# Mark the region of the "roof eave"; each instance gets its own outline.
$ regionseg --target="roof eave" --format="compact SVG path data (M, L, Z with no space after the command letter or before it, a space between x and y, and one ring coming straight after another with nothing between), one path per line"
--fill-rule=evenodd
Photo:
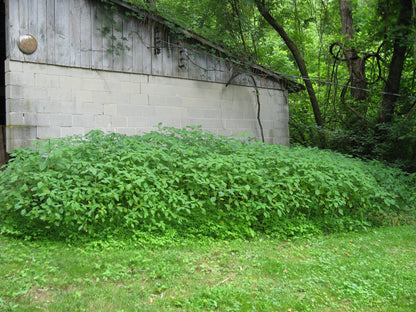
M133 12L144 15L148 18L169 28L171 28L173 23L175 26L177 31L183 35L194 40L198 41L204 45L214 49L218 51L227 56L230 56L230 53L226 49L219 45L199 35L192 31L185 29L179 25L175 23L170 21L163 17L153 13L147 10L136 7L129 3L127 3L121 0L109 0L112 2ZM243 61L241 61L244 65L249 67L253 73L260 72L263 77L268 77L286 86L289 93L295 93L301 91L306 89L303 85L286 78L273 71L266 68L260 65L253 63L248 64Z

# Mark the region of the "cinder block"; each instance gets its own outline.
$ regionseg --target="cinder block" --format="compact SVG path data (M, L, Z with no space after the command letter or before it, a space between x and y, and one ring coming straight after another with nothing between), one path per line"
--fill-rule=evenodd
M93 91L92 94L93 98L93 102L98 103L106 104L110 104L111 102L111 92L109 91ZM111 103L115 105L117 103Z
M155 115L155 107L149 106L138 106L137 108L139 112L139 115L142 117L150 119L154 117Z
M30 99L35 99L44 100L48 98L48 88L34 87L32 88L26 88L25 93L25 98Z
M106 85L106 83L100 79L84 78L80 81L82 82L81 87L82 90L98 91L103 92L108 91Z
M111 128L111 117L106 115L95 115L94 118L94 127L100 128L104 128L109 129Z
M61 112L61 102L58 100L50 100L46 101L39 101L37 106L36 111L41 112L55 114L57 114Z
M23 72L23 63L18 61L12 61L8 59L6 59L5 64L5 72Z
M140 115L140 113L139 106L135 105L132 105L121 104L117 105L117 115L120 116L126 117L131 116L136 116Z
M80 90L82 87L82 79L78 79L77 77L71 76L60 76L58 77L59 81L59 84L64 87L68 89Z
M220 89L220 98L223 100L227 101L231 101L233 100L233 96L234 92L233 91L232 86L225 87L227 86L223 85L222 84L222 89Z
M5 84L8 85L17 85L29 87L33 87L35 84L34 74L33 73L13 72L6 72L5 75Z
M94 121L94 117L93 115L89 115L84 114L80 115L73 115L72 118L72 122L74 127L82 127L86 128L91 127L92 124L93 126ZM87 133L86 131L85 133Z
M127 117L119 116L112 116L111 119L111 128L114 129L120 127L120 128L125 127L127 127Z
M27 112L25 113L23 113L23 124L29 126L37 126L37 115L35 113Z
M69 67L59 66L49 65L45 65L36 71L42 71L46 74L50 76L66 76L64 75L70 76L74 76L75 72L79 70L73 70L73 69Z
M61 137L61 128L59 127L42 127L38 126L37 129L37 137L42 138L57 138Z
M82 112L83 114L92 115L97 115L104 114L104 104L91 102L84 102L82 105Z
M221 117L224 119L244 119L244 112L239 110L238 110L223 109L222 111L221 109Z
M65 101L70 101L72 97L72 94L71 89L63 88L50 88L46 91L48 91L48 99L52 100L53 101L60 101L58 102ZM29 94L28 94L27 97L31 95Z
M20 99L8 99L6 103L6 112L28 112L32 111L32 106L30 100Z
M120 87L119 91L127 93L140 94L141 94L141 84L139 83L126 82L122 82L121 85L121 89Z
M180 126L180 122L185 116L184 109L173 107L156 107L155 110L155 114L153 119L156 120L173 122L174 120L178 121L175 123Z
M87 103L94 102L94 99L93 92L89 90L74 90L72 94L73 94L73 99L75 99L75 101L82 103Z
M13 85L10 85L6 86L6 99L12 98L15 99L23 99L24 97L24 88L23 86Z
M129 95L129 102L130 104L143 106L144 105L149 105L149 96L145 94L131 93ZM120 103L118 102L117 102L115 103Z
M151 96L176 96L176 90L175 86L164 84L142 84L141 87L141 93L143 94L147 94Z
M255 129L257 125L255 120L241 120L231 119L229 120L225 120L226 128L235 129L239 129L246 130Z
M117 104L104 104L104 115L115 116L117 115Z
M11 125L15 126L20 125L25 125L24 120L24 113L22 112L9 112L6 117L7 125Z
M268 131L270 129L274 128L274 121L270 120L260 120L264 130L264 132ZM258 122L256 118L257 124Z
M51 124L51 114L48 114L38 113L36 117L37 119L37 126L50 126Z
M218 119L219 117L219 110L217 109L213 109L193 108L188 108L186 111L187 117L193 119L191 118L208 119Z
M60 113L64 114L68 114L72 115L77 113L76 111L76 107L74 103L70 100L66 100L64 101L60 101Z
M250 109L243 110L243 118L245 119L254 120L252 119L257 119L257 116L258 110L257 106L254 106Z
M181 127L192 126L196 126L200 125L204 129L209 129L211 132L214 128L216 130L223 129L223 124L221 120L217 119L200 119L194 118L196 119L188 119L183 121L181 125Z
M149 119L145 118L141 116L131 116L126 119L128 120L127 125L129 127L137 127L144 128L150 126L149 123Z
M114 129L116 133L124 134L129 136L134 135L139 135L142 130L139 131L139 130L135 128L125 127L119 127Z
M53 126L68 127L73 125L73 116L69 114L52 114L51 117L50 122L52 127Z
M34 85L35 87L48 88L59 88L61 87L60 83L59 76L52 76L48 74L40 73L34 73Z
M130 94L126 92L113 91L109 93L109 99L107 103L116 104L132 104L130 101ZM143 97L140 95L138 95L137 100L141 101L139 100ZM147 97L146 100L147 102Z
M61 130L61 136L64 137L78 135L85 135L85 129L82 127L62 127Z

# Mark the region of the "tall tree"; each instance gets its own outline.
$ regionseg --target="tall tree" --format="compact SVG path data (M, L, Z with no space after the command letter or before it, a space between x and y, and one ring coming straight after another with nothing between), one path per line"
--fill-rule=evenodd
M410 35L410 27L412 23L412 0L397 0L399 8L399 15L395 29L397 30L394 35L393 55L388 69L389 73L385 86L383 100L380 113L379 122L383 123L387 123L392 121L397 100L397 95L399 92L402 73L407 50L408 50L408 42Z
M313 110L316 124L320 127L324 126L323 125L323 120L318 101L310 78L308 72L305 62L297 46L294 42L289 36L284 29L276 20L270 13L269 9L266 5L265 0L255 0L255 3L260 13L269 24L271 25L284 41L287 46L291 52L300 71L308 93L309 97Z
M351 1L347 0L339 0L340 13L340 17L342 28L342 34L344 39L347 43L342 45L345 59L348 69L350 75L349 80L351 87L351 98L357 100L365 100L367 96L367 92L365 90L366 86L365 69L365 60L362 56L361 58L358 53L354 47L350 45L354 37L354 28L352 14L352 10Z

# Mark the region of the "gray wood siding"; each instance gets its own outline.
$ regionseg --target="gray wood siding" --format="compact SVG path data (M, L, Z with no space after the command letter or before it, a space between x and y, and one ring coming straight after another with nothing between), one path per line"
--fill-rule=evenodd
M122 17L115 13L109 14L99 0L5 0L8 7L8 56L13 60L94 69L192 79L224 83L228 83L235 70L235 66L220 57L215 57L194 46L191 40L185 39L180 39L163 25L146 18L140 19L126 16ZM31 55L24 55L17 46L19 35L30 34L36 38L38 45L36 52ZM281 85L275 81L256 76L256 80L259 87L282 89ZM252 86L251 78L246 74L240 74L230 83ZM101 31L113 21L115 22L109 27L109 33L104 36Z

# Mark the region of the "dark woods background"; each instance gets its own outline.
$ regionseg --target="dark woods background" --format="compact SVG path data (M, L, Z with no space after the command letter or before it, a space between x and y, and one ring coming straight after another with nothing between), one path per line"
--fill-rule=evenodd
M288 1L270 0L199 0L158 0L152 1L130 0L134 4L154 10L176 23L209 38L235 52L238 58L259 63L305 85L305 91L290 96L291 125L291 143L326 148L364 159L373 159L385 162L411 172L416 172L416 76L415 5L413 0L292 0Z

